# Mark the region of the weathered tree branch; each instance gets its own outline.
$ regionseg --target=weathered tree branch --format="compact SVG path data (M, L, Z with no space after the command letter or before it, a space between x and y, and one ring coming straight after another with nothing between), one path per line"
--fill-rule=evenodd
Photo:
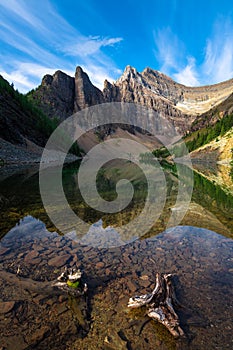
M175 295L174 289L171 280L171 274L162 274L156 273L156 284L154 289L151 294L141 295L143 296L137 296L130 298L128 303L128 307L133 308L137 308L142 306L146 306L147 310L147 315L151 318L159 322L165 326L170 332L174 337L179 337L185 335L180 325L179 318L174 309L174 306L178 305Z

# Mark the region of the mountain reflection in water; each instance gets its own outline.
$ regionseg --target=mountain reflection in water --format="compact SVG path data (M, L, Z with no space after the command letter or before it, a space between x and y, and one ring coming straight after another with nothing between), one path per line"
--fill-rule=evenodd
M19 350L35 345L35 333L41 348L51 349L72 344L73 349L93 348L93 344L103 345L105 337L116 337L119 331L130 343L132 348L149 349L157 348L168 349L231 349L232 329L233 285L232 252L233 248L232 231L232 196L228 194L199 174L194 174L194 188L189 209L179 226L165 230L172 211L174 215L176 211L183 210L181 202L178 208L173 208L177 194L177 179L175 169L166 167L167 196L164 211L158 220L148 233L141 237L138 229L133 232L118 232L118 227L124 225L141 212L147 192L143 182L140 184L134 168L127 168L129 178L133 173L136 193L131 204L121 212L108 215L89 208L82 199L78 190L77 177L78 167L71 165L64 167L63 176L64 191L72 209L90 225L88 231L79 237L74 230L65 235L60 234L50 221L42 205L39 190L37 169L31 168L18 170L10 169L1 173L0 191L1 219L0 263L1 271L0 285L4 307L0 311L8 313L0 315L1 344L9 350L15 349L11 339L17 342ZM178 312L187 338L178 343L161 327L152 321L143 330L143 336L139 335L136 325L142 319L126 312L127 299L135 294L143 294L152 291L156 272L173 273L178 298L183 306ZM90 290L93 325L85 338L79 337L80 327L66 304L66 300L53 295L41 295L22 287L24 278L42 283L56 278L64 266L72 267L77 266L84 271ZM98 190L106 200L113 200L115 196L115 182L120 174L115 168L102 171ZM18 274L21 284L11 283L7 276ZM57 327L54 332L49 332L51 324ZM132 319L136 320L135 325L131 327ZM112 174L113 182L108 179Z

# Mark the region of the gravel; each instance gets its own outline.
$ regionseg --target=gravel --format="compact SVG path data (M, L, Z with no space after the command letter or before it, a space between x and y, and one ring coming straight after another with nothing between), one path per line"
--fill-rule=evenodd
M44 148L38 146L34 144L27 148L18 145L14 145L0 138L0 165L11 164L23 164L40 163L41 157ZM59 160L59 158L64 154L61 152L57 152L51 151L51 153L46 161L46 163L54 162ZM69 154L66 158L66 162L73 161L77 160L79 158L74 155Z

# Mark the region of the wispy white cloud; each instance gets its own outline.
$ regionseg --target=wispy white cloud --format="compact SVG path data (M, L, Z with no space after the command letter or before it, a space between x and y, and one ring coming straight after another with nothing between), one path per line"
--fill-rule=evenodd
M203 61L198 63L196 59L188 53L183 42L168 28L161 29L154 34L155 44L156 46L155 55L160 64L160 70L172 77L178 82L189 86L193 86L217 83L232 78L233 76L233 25L227 18L222 18L216 22L211 36L206 41L206 45L203 49L204 55Z
M19 70L26 71L29 76L40 78L40 77L45 75L46 74L53 74L57 68L54 66L53 68L41 66L41 65L34 63L21 63L21 61L18 65ZM73 76L74 74L74 72L70 70L64 69L63 71L67 74Z
M16 70L12 71L9 73L4 70L5 69L0 69L0 75L2 75L9 83L13 83L14 85L20 92L24 93L33 88L34 86L33 82L29 80L29 78L20 71Z
M52 76L57 69L56 67L52 68L33 63L25 63L14 61L15 68L10 74L5 71L1 66L0 69L0 75L4 76L10 83L14 83L20 91L24 93L31 89L35 87L35 82L46 74L51 74ZM97 67L90 62L83 66L84 71L90 76L93 76L92 83L101 89L103 88L103 83L105 79L109 80L110 82L114 79L110 74L106 73L106 69L101 67ZM63 68L62 71L71 76L74 76L74 71ZM120 75L121 71L117 69L114 74Z
M39 20L38 16L34 15L31 11L28 11L28 7L26 2L21 0L22 1L14 0L10 0L4 1L6 0L0 0L0 4L2 7L4 9L11 12L15 15L15 18L20 18L24 21L25 21L32 26L36 28L41 30L45 30L46 28L41 20Z
M176 69L178 69L179 65L179 62L181 58L180 55L182 51L182 46L184 46L182 42L179 39L171 30L171 28L167 27L166 28L160 29L156 32L154 32L154 38L156 46L156 48L154 51L157 59L161 64L161 71L165 73L165 74L169 74L171 70Z
M46 74L53 74L57 69L56 67L52 68L43 66L35 63L21 62L14 61L14 68L9 72L5 71L3 67L0 67L0 74L9 82L14 84L16 88L20 90L20 92L25 93L35 87L36 82L42 78ZM71 71L64 69L63 71L69 75L75 74Z
M104 48L113 46L122 41L124 39L117 37L83 36L77 29L73 27L58 13L49 0L43 0L43 11L41 11L40 3L36 1L12 0L6 1L0 0L0 6L1 10L0 19L2 26L0 30L0 38L5 44L14 48L18 54L16 62L2 61L1 73L8 79L13 82L20 91L24 92L38 84L45 73L51 73L59 69L68 72L75 71L75 66L80 65L87 68L90 77L99 87L103 87L104 78L115 79L116 75L119 71L116 65L109 56L104 53Z
M205 51L205 59L202 66L202 71L206 76L207 80L211 82L219 82L233 77L233 26L231 22L227 19L222 18L222 19L217 21L214 27L213 33L212 37L207 40Z
M88 65L88 63L83 65L84 72L85 70L89 76L90 77L92 77L92 83L100 89L103 89L103 83L106 78L109 82L113 82L114 81L116 76L121 76L119 75L123 72L119 69L116 68L112 71L110 72L109 73L105 67L98 67L90 62Z
M2 28L0 28L0 39L20 52L28 56L32 60L38 62L42 62L47 65L51 62L54 64L61 64L61 59L48 50L45 49L27 36L27 34L22 32L16 28L12 27L6 23L2 22Z
M195 59L192 57L188 57L188 62L186 66L177 73L174 73L174 77L177 82L183 84L187 86L196 86L200 85L200 83L198 79L198 72L197 74Z
M109 46L113 46L114 44L118 43L124 39L120 38L101 38L98 36L92 36L87 38L88 37L79 38L77 43L65 46L63 50L67 54L69 54L73 56L85 56L92 55L96 53L103 47Z

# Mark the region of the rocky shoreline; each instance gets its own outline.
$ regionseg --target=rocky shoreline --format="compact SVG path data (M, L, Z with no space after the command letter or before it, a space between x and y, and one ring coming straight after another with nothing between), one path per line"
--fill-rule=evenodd
M229 311L232 306L232 267L229 259L233 248L231 240L205 230L190 228L177 228L175 232L160 234L152 240L137 241L131 244L113 249L100 249L82 245L64 236L60 236L54 232L49 234L39 222L32 232L29 218L24 221L24 229L17 226L2 239L0 246L1 269L0 280L1 295L0 304L0 338L3 349L12 350L16 341L19 349L76 349L91 350L132 349L151 350L157 348L166 350L179 349L203 350L207 347L213 349L231 349L231 320ZM158 271L175 274L174 281L178 299L182 305L179 314L186 336L183 340L177 342L164 328L153 321L148 322L143 312L131 311L126 307L129 297L150 292L154 285L155 275ZM35 288L23 288L23 279L28 278L38 284L47 284L59 275L64 266L72 267L77 266L82 270L89 287L88 301L90 329L84 335L82 331L86 320L82 319L82 308L71 300L68 295L58 295L35 292ZM22 283L12 282L6 275L13 275Z
M0 166L7 165L12 165L16 164L20 165L25 164L33 164L40 163L43 150L43 148L31 143L27 148L23 146L15 145L0 138ZM55 162L59 160L59 154L52 151L50 157L45 161L49 163L51 162ZM78 158L76 155L68 154L65 161L68 162L76 161Z

